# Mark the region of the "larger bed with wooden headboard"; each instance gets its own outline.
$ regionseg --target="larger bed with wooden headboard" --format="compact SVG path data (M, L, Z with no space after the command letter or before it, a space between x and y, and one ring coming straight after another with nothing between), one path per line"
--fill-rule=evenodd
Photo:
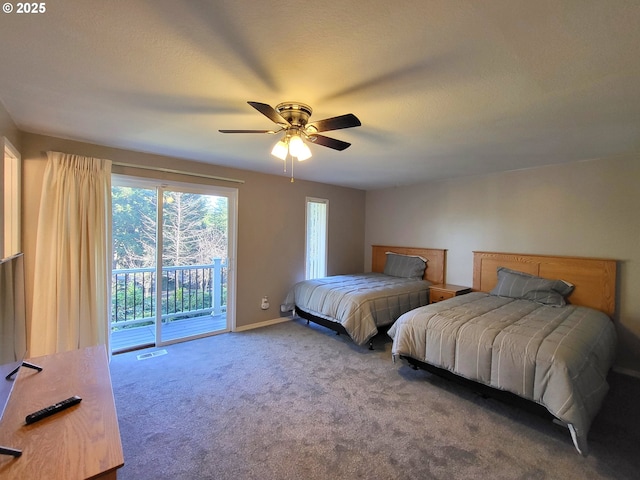
M616 260L487 252L474 252L473 292L413 310L401 316L388 332L393 339L392 356L406 358L414 366L429 368L433 366L469 380L516 395L544 407L561 423L568 427L576 449L583 454L587 454L587 436L591 423L601 406L608 389L606 378L615 358L616 335L612 320L615 309Z
M391 325L401 314L428 303L430 285L445 283L446 250L440 249L373 245L372 250L372 272L349 275L339 275L299 282L292 287L281 307L282 312L294 309L298 316L331 329L337 332L347 334L356 344L363 345L368 342L371 349L371 338L378 333L378 328Z

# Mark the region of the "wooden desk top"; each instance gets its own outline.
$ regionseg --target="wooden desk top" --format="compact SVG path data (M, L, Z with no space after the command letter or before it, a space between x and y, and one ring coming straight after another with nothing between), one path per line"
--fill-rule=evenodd
M95 478L116 478L116 470L124 464L124 460L105 347L97 346L27 360L44 368L39 372L24 367L20 369L12 395L0 424L0 446L22 450L22 457L0 456L0 477L10 479L28 479L69 480ZM79 404L30 425L25 424L25 415L77 394L83 399Z

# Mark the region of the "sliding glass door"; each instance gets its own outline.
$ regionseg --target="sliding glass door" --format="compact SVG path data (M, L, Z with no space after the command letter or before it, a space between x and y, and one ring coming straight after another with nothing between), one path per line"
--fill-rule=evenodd
M158 239L160 256L158 274L162 281L157 308L161 321L156 323L156 337L163 343L205 334L229 330L227 318L228 234L228 198L224 196L161 188L162 207L158 212L162 227Z
M114 352L154 345L160 345L228 331L232 328L234 320L234 273L233 266L235 238L236 198L237 190L218 187L206 187L191 185L164 185L150 186L148 182L116 177L113 183L113 221L114 256L112 282L112 348Z

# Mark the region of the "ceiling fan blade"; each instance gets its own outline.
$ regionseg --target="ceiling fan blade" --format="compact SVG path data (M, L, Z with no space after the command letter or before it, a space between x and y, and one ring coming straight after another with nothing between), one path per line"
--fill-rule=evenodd
M222 133L255 133L270 134L274 134L278 132L271 130L226 130L220 129L219 132Z
M267 104L256 102L248 101L250 102L246 102L275 123L287 127L291 125L288 121L279 114L274 108Z
M352 144L339 140L321 135L309 135L310 141L316 144L331 148L337 150L341 151L346 149Z
M309 133L335 130L360 126L361 124L360 120L353 114L349 113L344 115L321 120L307 124L306 128Z

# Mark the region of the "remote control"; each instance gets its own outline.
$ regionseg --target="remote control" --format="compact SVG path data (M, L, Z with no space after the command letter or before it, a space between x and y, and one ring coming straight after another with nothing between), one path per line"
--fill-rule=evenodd
M25 420L26 424L31 424L38 421L43 419L68 408L79 403L82 399L78 396L73 396L57 403L46 407L40 410L30 414L26 416Z

